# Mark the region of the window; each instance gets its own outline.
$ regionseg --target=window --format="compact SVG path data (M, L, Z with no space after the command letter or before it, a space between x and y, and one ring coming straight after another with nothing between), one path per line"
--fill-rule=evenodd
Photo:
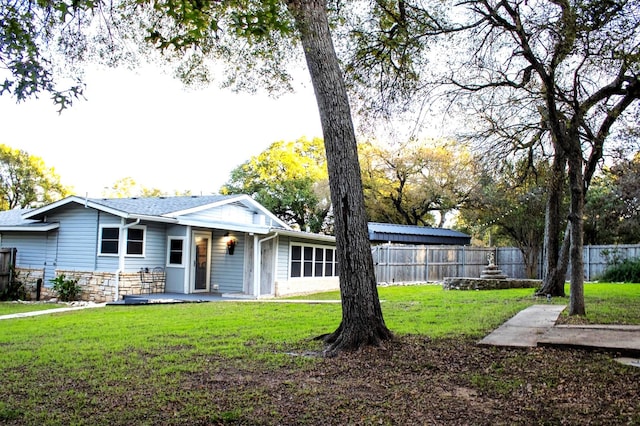
M144 229L138 228L127 228L127 244L126 255L143 255L144 243Z
M179 266L184 265L183 258L184 260L184 238L182 237L178 238L174 237L169 237L168 250L168 256L167 263L168 265Z
M120 227L101 227L100 232L100 250L99 254L104 255L119 255L119 243ZM126 241L126 255L135 256L144 256L145 227L138 226L125 229Z
M113 254L118 255L119 228L109 228L105 227L101 229L101 233L100 254Z
M291 254L290 275L292 278L301 277L328 277L337 276L336 260L335 255L335 249L332 247L327 247L297 244L291 244Z
M291 247L291 277L301 277L301 260L302 246L296 245Z

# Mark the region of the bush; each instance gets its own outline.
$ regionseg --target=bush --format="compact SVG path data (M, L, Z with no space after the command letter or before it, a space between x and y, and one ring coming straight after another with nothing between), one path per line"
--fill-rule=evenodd
M75 279L67 279L65 275L63 273L50 281L53 285L53 289L58 295L61 301L67 302L76 300L81 293L81 287L77 284L79 280Z
M12 268L10 275L12 279L2 291L0 291L0 301L5 301L26 300L28 295L25 287L23 282L18 275L17 271Z
M640 259L625 259L614 264L608 267L600 278L599 282L617 282L636 283L640 283Z

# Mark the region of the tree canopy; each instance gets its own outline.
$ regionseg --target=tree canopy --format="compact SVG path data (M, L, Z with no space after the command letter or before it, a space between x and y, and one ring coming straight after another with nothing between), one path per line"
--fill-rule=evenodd
M448 215L463 206L478 183L476 167L477 163L463 146L450 142L430 140L421 141L410 140L396 146L369 142L360 144L359 149L365 193L365 199L368 215L371 221L413 225L443 227Z
M23 150L15 149L0 143L0 210L8 210L16 208L31 208L38 207L65 197L69 194L69 189L62 184L54 169L47 167L41 158L30 154Z
M169 195L158 188L151 188L138 184L132 177L128 176L115 181L112 186L103 190L102 196L109 198L145 197L156 197ZM190 195L190 191L185 191L181 193L177 191L175 195Z
M604 169L602 173L594 178L586 198L585 213L585 242L589 244L637 244L640 240L640 154L636 153L633 158L619 162Z
M331 208L326 161L323 142L321 138L306 139L302 138L291 142L280 141L274 142L265 150L232 170L229 181L220 188L220 194L248 194L285 222L297 225L299 229L313 232L328 231L326 220Z

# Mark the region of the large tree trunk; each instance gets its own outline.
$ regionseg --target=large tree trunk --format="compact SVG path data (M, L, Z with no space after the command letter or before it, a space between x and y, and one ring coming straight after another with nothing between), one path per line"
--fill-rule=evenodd
M536 278L539 256L540 247L524 245L520 245L519 248L522 254L525 265L525 269L526 277L532 279Z
M569 315L585 315L584 290L584 271L583 248L584 185L583 168L583 163L581 150L579 149L569 154L569 178L571 194L571 205L569 218L571 226L571 240L570 253L571 269Z
M562 150L558 144L554 144L555 155L553 161L551 178L548 185L547 202L545 216L544 253L543 284L541 289L535 294L542 295L550 295L554 297L565 297L564 289L566 272L566 264L563 266L560 261L561 253L559 238L561 227L561 212L562 198L564 190L566 159Z
M342 303L342 321L337 330L325 339L329 345L325 351L326 355L335 355L338 351L356 349L365 345L377 345L393 336L385 324L380 306L368 232L356 138L344 79L332 42L326 11L326 0L287 0L287 5L293 16L300 35L313 85L321 119L327 160L331 195L334 211L338 266Z

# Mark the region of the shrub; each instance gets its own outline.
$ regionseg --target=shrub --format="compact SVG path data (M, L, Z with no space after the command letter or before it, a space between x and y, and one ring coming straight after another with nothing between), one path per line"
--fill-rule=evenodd
M78 280L69 278L69 279L63 274L62 274L49 281L53 284L53 289L58 295L61 300L67 302L76 300L81 293L81 288L78 284Z
M7 285L0 293L0 301L17 300L26 300L28 295L25 287L23 282L20 278L18 273L13 267L10 274L11 280Z
M640 283L640 259L625 259L608 267L600 278L599 282L617 282L636 283Z

